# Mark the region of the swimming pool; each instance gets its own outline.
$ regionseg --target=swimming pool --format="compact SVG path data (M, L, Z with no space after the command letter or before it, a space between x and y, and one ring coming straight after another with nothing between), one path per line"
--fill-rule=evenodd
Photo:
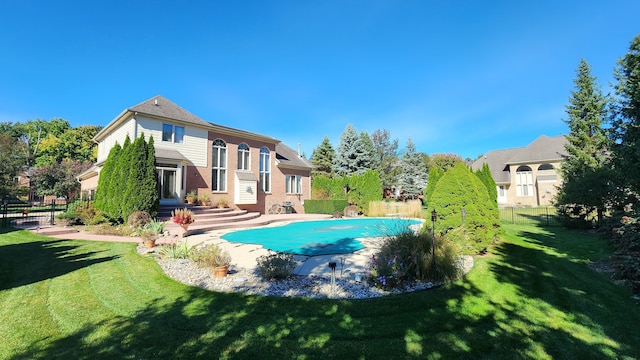
M261 245L265 248L275 251L309 256L330 254L349 253L362 249L364 245L356 238L366 238L393 235L407 229L408 225L419 224L420 220L380 218L359 218L355 219L339 219L293 222L288 225L242 230L228 233L221 236L225 240L232 242L255 244Z

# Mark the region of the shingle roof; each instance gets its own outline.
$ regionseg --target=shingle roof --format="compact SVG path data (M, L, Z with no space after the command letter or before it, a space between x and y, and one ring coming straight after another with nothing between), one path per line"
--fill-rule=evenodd
M542 135L528 145L528 146L517 151L508 162L508 164L531 163L537 163L562 160L567 154L565 149L566 137L564 136L549 137L544 135Z
M313 165L306 159L298 156L298 152L292 149L283 143L281 142L276 145L276 158L282 166L291 167L307 169L312 169Z
M472 167L475 170L482 168L483 164L487 163L494 178L494 181L498 184L510 183L510 174L508 170L508 165L513 164L536 163L559 161L563 159L566 154L565 146L566 140L566 136L560 136L550 137L542 135L525 147L514 148L490 151L485 155L473 162Z
M127 110L140 113L182 121L190 124L207 127L211 127L211 124L203 120L171 101L160 95L151 98L129 108Z

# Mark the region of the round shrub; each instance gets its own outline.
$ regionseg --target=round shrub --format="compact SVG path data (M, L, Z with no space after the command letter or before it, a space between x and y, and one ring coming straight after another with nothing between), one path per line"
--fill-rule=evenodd
M127 220L127 223L130 227L135 228L141 227L151 222L152 218L150 214L148 212L144 211L134 211L134 212L130 214Z
M294 255L283 253L274 253L276 254L264 255L257 258L257 264L262 277L269 279L284 279L290 277L293 273L297 264L293 256Z

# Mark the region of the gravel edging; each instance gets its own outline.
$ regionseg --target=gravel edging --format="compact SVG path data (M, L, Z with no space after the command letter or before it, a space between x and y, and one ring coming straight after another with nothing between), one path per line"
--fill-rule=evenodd
M320 298L343 299L366 299L425 290L442 285L442 283L426 282L413 282L401 288L396 288L388 291L371 286L365 281L356 281L353 276L336 274L335 285L332 286L330 277L309 275L305 276L295 275L285 280L267 280L263 278L252 269L236 268L231 268L227 277L219 278L214 278L211 269L198 267L195 263L187 259L173 259L156 257L155 259L167 276L184 284L218 292L233 292L254 295L288 297L300 297L316 299ZM463 275L472 269L474 261L472 256L466 256L462 258ZM148 254L148 250L139 245L138 252L143 255Z

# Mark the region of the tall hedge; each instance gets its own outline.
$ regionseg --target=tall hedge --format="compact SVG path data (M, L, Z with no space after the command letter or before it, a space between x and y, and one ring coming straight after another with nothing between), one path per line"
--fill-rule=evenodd
M424 202L429 205L431 197L434 191L438 181L444 176L444 171L434 166L429 170L428 179L427 185L424 190Z
M476 171L475 173L485 186L491 199L495 202L497 207L497 196L498 196L496 183L493 178L489 167L487 163L484 163L482 168Z
M488 245L497 240L500 226L498 209L490 198L486 186L461 162L445 173L437 183L429 204L429 210L437 210L437 219L434 230L442 234L446 234L446 238L459 243L466 254L474 254L484 251ZM467 213L463 223L462 209ZM425 231L430 227L424 227Z
M348 177L334 177L330 178L325 176L318 176L313 178L312 187L312 199L347 199L347 194L344 188L348 188Z
M352 175L349 180L349 186L348 199L350 203L356 204L358 210L368 216L369 202L382 200L382 185L377 170L367 170L364 174L358 175Z
M320 199L316 200L304 200L304 207L305 213L312 214L328 214L332 215L337 212L342 213L349 204L346 199L339 199L335 200L327 199Z
M121 149L117 143L112 149L103 169L100 174L95 206L116 222L124 222L132 212L140 210L148 212L153 216L157 215L159 207L159 198L155 165L155 154L152 137L147 144L143 134L132 143L128 134Z
M110 197L109 189L110 189L114 171L122 148L117 142L111 149L102 169L98 181L98 186L96 190L94 204L95 208L107 213L107 209L109 205Z

